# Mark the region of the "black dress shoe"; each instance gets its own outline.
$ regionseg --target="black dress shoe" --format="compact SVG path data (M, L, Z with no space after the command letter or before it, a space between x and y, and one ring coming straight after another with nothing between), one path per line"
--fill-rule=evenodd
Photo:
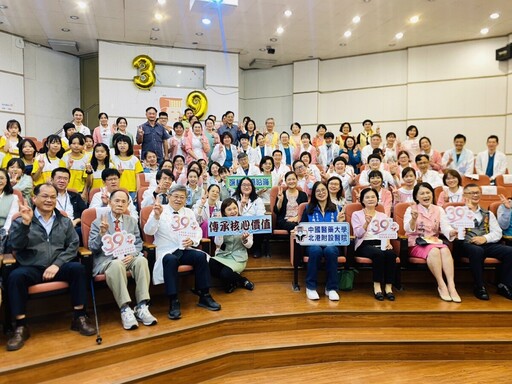
M173 320L177 320L181 318L180 303L178 299L176 299L172 301L170 311L169 309L168 315L169 319Z
M254 283L247 279L246 279L244 283L243 282L243 287L246 289L251 291L254 290Z
M385 298L390 301L395 301L395 297L393 293L392 292L388 292L385 294Z
M482 300L489 300L489 296L485 286L480 286L482 287L475 287L474 290L474 294L477 299Z
M13 351L21 349L24 345L24 342L30 337L30 333L28 327L26 326L18 326L15 330L13 335L12 336L8 341L6 347L7 351Z
M217 311L221 309L221 305L216 302L209 293L200 297L199 301L197 305L201 307L205 308L211 311Z
M230 285L226 287L225 292L229 294L230 293L234 292L236 288L236 284L230 284Z
M376 292L378 293L374 293L374 296L376 300L380 301L384 301L384 296L382 292Z
M79 316L79 317L73 320L71 324L71 330L79 332L82 335L87 336L91 336L96 334L96 329L90 322L89 318L86 316Z
M498 285L497 293L501 295L510 300L512 300L512 291L509 286L501 283Z

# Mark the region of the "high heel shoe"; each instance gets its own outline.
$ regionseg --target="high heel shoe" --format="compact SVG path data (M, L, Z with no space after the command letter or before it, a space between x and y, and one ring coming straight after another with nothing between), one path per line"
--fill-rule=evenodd
M455 294L450 294L450 296L453 302L456 303L461 303L462 301L460 297L456 291Z
M438 288L438 292L441 299L442 300L447 302L451 302L452 301L452 297L448 294L449 295L443 295L439 287Z

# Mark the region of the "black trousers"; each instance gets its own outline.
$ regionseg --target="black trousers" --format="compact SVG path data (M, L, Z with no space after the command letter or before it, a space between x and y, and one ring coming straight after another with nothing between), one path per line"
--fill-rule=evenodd
M221 279L222 282L225 288L227 288L232 285L237 285L237 284L241 285L245 283L246 279L239 274L240 273L235 272L229 267L223 264L212 257L209 261L209 264L211 275L217 278Z
M9 304L13 315L16 316L26 314L26 303L28 299L28 288L33 285L38 284L43 282L43 274L46 268L33 266L18 266L9 274L7 283L8 289ZM71 297L73 307L83 305L85 306L87 300L86 291L86 275L84 265L78 262L69 262L62 265L52 281L66 281L70 286Z
M289 222L285 220L279 220L277 223L277 229L284 229L290 232L292 230L300 223L296 222Z
M359 256L372 259L373 281L387 284L393 284L395 275L396 265L396 254L391 250L382 251L380 248L380 241L375 242L373 241L363 241L356 251Z
M178 250L172 254L166 254L162 260L165 289L168 296L173 295L177 295L179 288L179 278L178 269L179 265L192 265L194 270L195 280L195 289L199 291L206 292L209 290L210 284L210 273L208 264L205 253L197 250L187 249L185 250Z
M479 245L463 242L460 246L460 254L468 257L475 285L479 287L484 285L483 272L485 258L488 257L499 259L502 263L499 270L501 271L498 282L508 285L512 285L512 247L501 244L494 243Z

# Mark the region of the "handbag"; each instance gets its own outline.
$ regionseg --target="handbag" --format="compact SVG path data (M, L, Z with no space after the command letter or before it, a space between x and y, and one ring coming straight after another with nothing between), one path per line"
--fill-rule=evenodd
M351 291L353 288L354 281L355 279L355 275L359 272L355 269L342 269L342 270L338 272L339 278L339 289L343 291Z

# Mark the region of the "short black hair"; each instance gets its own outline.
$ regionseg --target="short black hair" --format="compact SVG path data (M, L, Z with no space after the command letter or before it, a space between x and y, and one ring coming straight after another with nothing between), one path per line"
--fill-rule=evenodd
M329 131L325 133L324 138L325 139L329 138L334 139L334 134L331 132Z
M54 169L53 169L51 173L51 178L53 179L58 171L59 172L65 173L69 176L71 176L70 170L64 167L58 167Z
M373 125L373 121L369 119L365 119L362 123L363 127L367 122L371 124L372 127Z
M103 181L106 181L107 178L111 176L116 176L119 178L121 177L120 173L117 169L113 168L107 168L103 170L101 174L101 177Z
M84 112L81 108L77 107L72 110L72 115L73 115L77 112L82 112L80 113L84 114Z
M145 111L146 113L151 110L154 110L156 114L157 110L155 107L149 106L151 107L147 107Z
M420 188L426 188L430 190L432 194L432 204L436 205L435 198L435 193L433 188L430 184L426 182L422 182L415 185L413 191L413 199L416 204L419 204L419 200L417 199L417 195Z

